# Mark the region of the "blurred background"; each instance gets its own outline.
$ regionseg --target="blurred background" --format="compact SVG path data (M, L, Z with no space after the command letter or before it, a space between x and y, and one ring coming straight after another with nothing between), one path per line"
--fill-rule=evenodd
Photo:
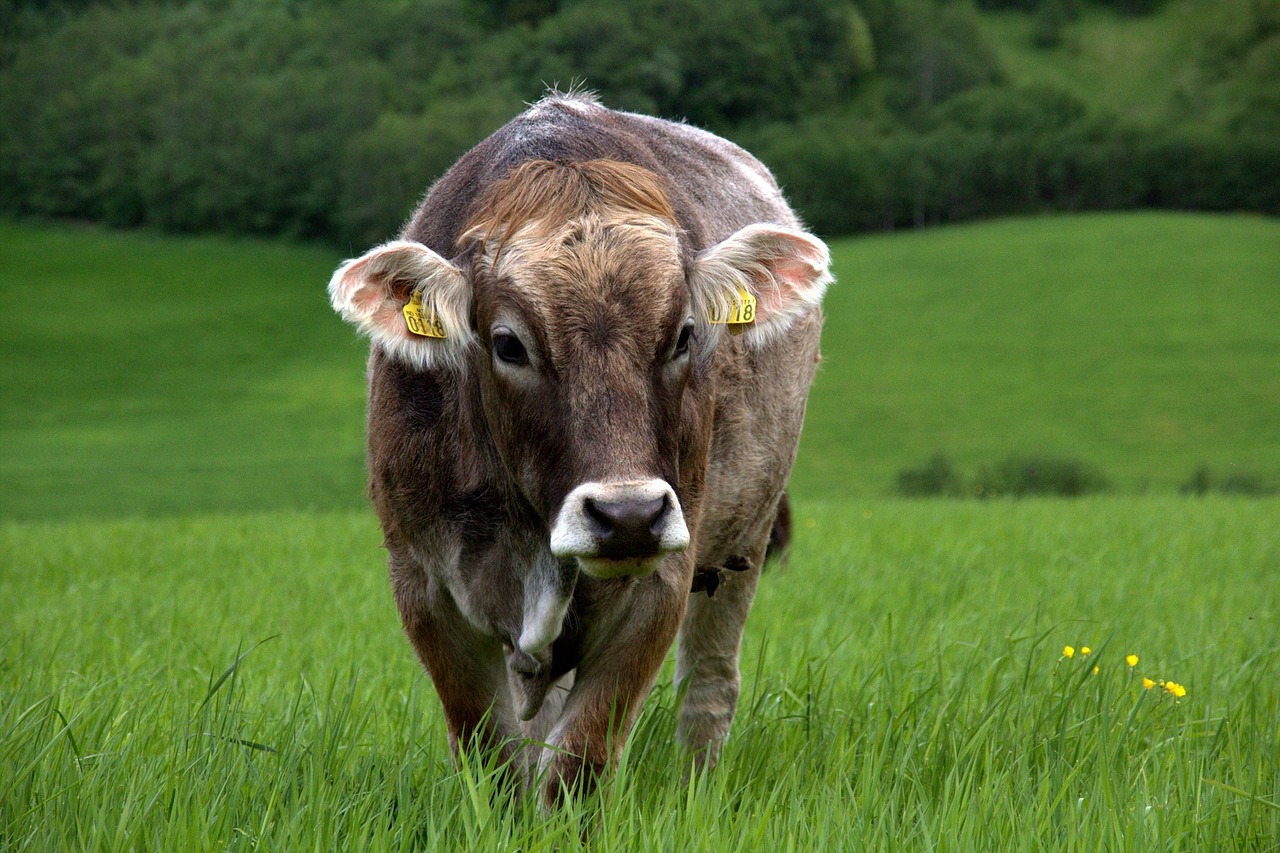
M328 309L323 287L336 263L394 235L430 182L458 156L553 85L592 88L608 106L687 120L739 142L769 164L809 226L832 242L839 282L827 302L826 363L815 388L793 490L810 499L882 494L971 496L1156 492L1268 494L1280 487L1280 144L1280 0L635 0L439 0L128 2L0 1L0 515L21 518L363 506L363 345Z

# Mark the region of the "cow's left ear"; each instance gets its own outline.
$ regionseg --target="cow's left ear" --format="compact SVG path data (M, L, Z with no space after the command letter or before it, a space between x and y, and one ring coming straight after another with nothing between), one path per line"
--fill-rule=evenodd
M718 244L699 253L694 262L691 279L695 310L704 323L711 316L721 321L738 318L731 313L744 301L739 292L743 288L755 298L753 323L740 327L748 344L757 345L786 331L797 317L819 304L826 288L833 280L829 270L830 253L824 242L808 233L771 224L753 224L740 230Z
M399 240L380 245L360 257L346 261L333 274L328 289L334 310L381 346L393 358L419 368L456 367L465 348L474 337L468 322L471 300L471 286L462 270L421 243Z

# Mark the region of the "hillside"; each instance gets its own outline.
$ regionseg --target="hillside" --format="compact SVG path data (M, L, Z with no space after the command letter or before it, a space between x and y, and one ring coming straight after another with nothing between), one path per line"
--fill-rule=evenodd
M0 457L0 516L117 515L281 507L326 508L360 506L362 475L363 346L332 314L323 289L337 259L331 251L290 245L214 238L178 238L71 228L45 228L0 224Z
M1004 221L834 243L839 283L828 298L824 366L814 390L795 480L799 492L834 495L887 489L898 469L935 451L949 452L964 467L989 464L1012 452L1077 455L1098 465L1124 490L1173 490L1200 463L1221 470L1280 472L1280 325L1280 292L1274 273L1280 266L1280 222L1260 218L1193 215L1113 214Z
M1280 212L1280 0L811 0L598 0L594 2L483 0L336 0L299 11L288 4L258 4L0 0L0 217L84 221L181 233L226 233L308 240L339 247L371 245L394 234L427 184L468 149L556 82L593 89L610 106L688 121L742 143L776 171L805 220L824 235L840 235L1026 214L1126 209ZM1045 19L1059 16L1046 39Z
M966 466L993 462L1012 451L1079 455L1100 466L1124 490L1173 490L1201 462L1219 469L1280 474L1280 355L1279 222L1262 218L1137 214L1015 220L833 242L838 283L828 296L824 364L813 392L793 488L801 496L866 495L887 491L896 471L942 449ZM328 251L282 244L0 224L0 443L0 516L24 518L362 506L364 345L329 311L323 287L339 257Z

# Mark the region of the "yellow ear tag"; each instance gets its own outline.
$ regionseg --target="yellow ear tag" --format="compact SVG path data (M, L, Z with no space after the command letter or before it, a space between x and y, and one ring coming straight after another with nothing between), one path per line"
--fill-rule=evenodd
M409 332L415 335L424 337L442 339L446 338L444 328L432 303L424 312L422 291L414 291L410 301L403 307L403 315Z
M757 301L755 296L739 284L736 299L733 305L726 311L712 307L708 312L708 321L713 324L722 325L727 325L731 334L736 335L741 334L747 327L755 322Z

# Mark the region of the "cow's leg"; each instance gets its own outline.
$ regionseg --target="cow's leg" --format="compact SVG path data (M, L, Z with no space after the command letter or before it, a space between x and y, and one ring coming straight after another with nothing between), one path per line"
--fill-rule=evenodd
M540 710L535 717L521 725L525 737L536 743L545 743L552 729L561 718L566 701L575 681L575 674L571 671L549 687Z
M764 553L764 542L752 555L742 557L749 565L741 571L722 570L713 597L698 591L691 594L686 615L680 630L675 679L678 693L683 692L678 731L681 742L691 754L698 769L715 766L721 746L727 737L734 717L740 689L739 652L746 619L754 597Z
M510 760L518 746L519 729L515 725L507 683L507 671L500 642L476 631L444 595L427 599L408 586L397 583L395 593L404 629L415 651L428 672L441 701L448 729L450 746L455 758L462 749L496 753L502 761Z
M576 670L572 689L567 695L560 720L548 738L550 748L543 753L543 768L548 772L543 791L544 804L553 806L567 794L589 795L620 750L636 718L678 629L687 595L687 573L681 572L679 581L670 583L653 576L636 581L629 595L618 601L618 621L608 620L608 635L594 640Z

